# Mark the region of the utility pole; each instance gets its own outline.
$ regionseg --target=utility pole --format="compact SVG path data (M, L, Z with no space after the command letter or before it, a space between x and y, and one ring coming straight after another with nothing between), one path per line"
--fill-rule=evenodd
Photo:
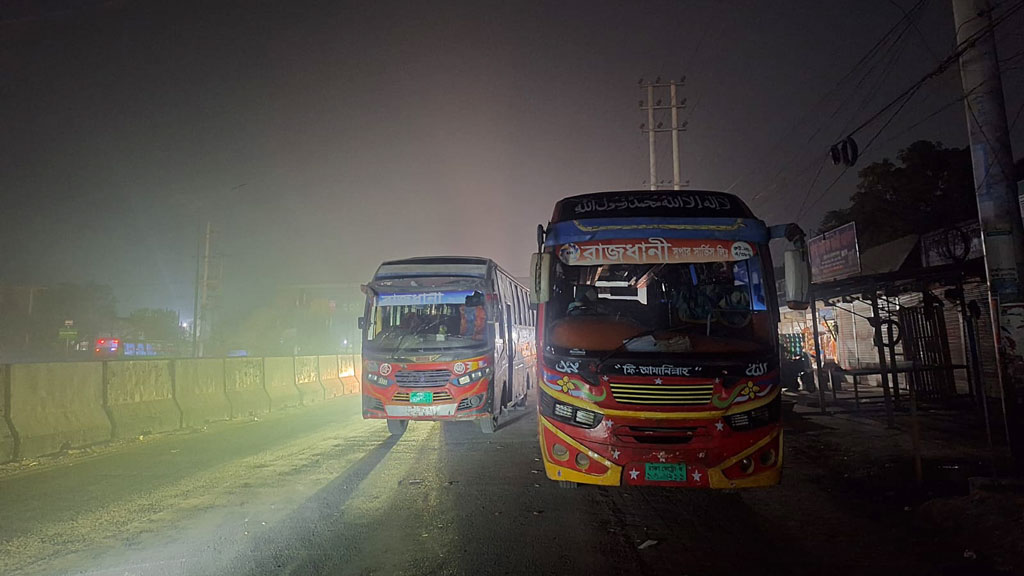
M996 342L1006 430L1012 456L1017 467L1024 467L1024 382L1019 375L1024 364L1024 292L1024 227L1017 195L1004 99L993 31L992 8L989 0L952 0L958 45L966 48L959 60L971 149L974 178L984 246L986 268L991 298L990 303ZM1009 349L1010 338L1016 345L1016 349Z
M654 129L654 109L653 105L654 99L654 84L647 84L647 121L649 141L650 190L657 190L656 154L655 141L656 133Z
M200 290L202 276L203 248L201 223L197 225L196 236L196 272L194 282L194 295L192 325L191 327L192 353L192 357L198 357L198 323L200 312Z
M192 335L193 357L203 357L202 326L207 319L210 276L209 278L212 226L207 221L205 233L200 238L197 249L197 264Z
M646 83L641 79L640 84L646 93L646 101L640 100L640 109L647 112L647 121L640 126L642 132L648 135L650 171L650 190L657 190L661 183L657 180L656 161L656 133L671 132L672 136L673 178L672 186L675 191L686 185L680 178L680 167L679 132L686 130L688 121L679 122L678 111L686 107L686 98L678 99L677 89L685 85L685 76L678 81L670 81L664 84L659 76L655 81ZM655 110L671 110L671 126L666 129L662 122L655 123ZM656 99L656 94L668 88L669 92L669 104L663 104L661 99Z

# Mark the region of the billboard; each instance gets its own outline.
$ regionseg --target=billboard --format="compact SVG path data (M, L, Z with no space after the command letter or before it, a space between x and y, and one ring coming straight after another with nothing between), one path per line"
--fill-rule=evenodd
M812 282L818 283L850 277L859 274L861 270L855 223L851 222L833 230L812 238L808 242L809 257L811 266Z
M960 225L926 234L921 237L921 251L922 263L923 267L947 265L984 256L980 224L977 220L959 224Z

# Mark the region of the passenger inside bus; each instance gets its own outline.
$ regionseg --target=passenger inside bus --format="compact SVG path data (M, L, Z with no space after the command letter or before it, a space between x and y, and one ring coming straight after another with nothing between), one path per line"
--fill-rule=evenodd
M564 317L554 320L551 326L551 343L558 347L588 350L612 350L622 345L623 341L643 332L654 330L645 343L633 342L638 351L644 346L664 351L743 352L763 347L771 330L771 315L758 312L767 310L760 269L742 261L649 266L609 267L597 271L597 279L606 285L593 285L594 270L568 268L559 271L567 281L563 284L555 282L554 296L563 302ZM573 280L585 278L587 282L576 284Z

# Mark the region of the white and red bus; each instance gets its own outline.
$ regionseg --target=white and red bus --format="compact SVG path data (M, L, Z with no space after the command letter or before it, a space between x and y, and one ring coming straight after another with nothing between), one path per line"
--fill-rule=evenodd
M362 353L363 371L363 418L386 419L391 434L403 434L410 420L478 420L484 433L492 433L507 410L524 407L535 368L535 315L530 309L527 289L488 258L447 256L414 258L381 263L370 284L363 286L366 297L364 316L358 321L363 337Z
M716 192L690 191L598 192L559 200L547 228L539 228L539 249L533 260L533 299L539 303L538 344L542 351L537 378L540 444L548 478L563 482L607 485L636 484L708 488L736 488L772 485L780 481L782 461L778 326L779 312L769 240L785 236L797 246L786 253L787 301L794 308L806 308L808 270L802 232L794 225L767 227L737 196Z

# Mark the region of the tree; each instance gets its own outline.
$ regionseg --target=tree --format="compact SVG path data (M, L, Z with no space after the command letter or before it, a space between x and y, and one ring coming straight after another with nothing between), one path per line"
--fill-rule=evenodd
M58 331L66 321L72 321L81 341L112 332L116 322L116 302L112 288L106 285L61 283L43 290L38 293L36 306L32 317L32 338L34 351L42 352L47 350L54 351L63 351L64 347L58 340Z
M864 167L858 173L860 180L847 208L827 212L821 223L821 231L827 231L849 222L856 222L858 239L861 249L870 248L909 234L922 234L978 218L970 153L968 148L944 148L940 142L916 141L897 154L898 165L887 158Z
M182 336L179 313L173 310L144 308L130 312L128 321L132 331L131 337L151 341L163 341L167 342L179 340Z

